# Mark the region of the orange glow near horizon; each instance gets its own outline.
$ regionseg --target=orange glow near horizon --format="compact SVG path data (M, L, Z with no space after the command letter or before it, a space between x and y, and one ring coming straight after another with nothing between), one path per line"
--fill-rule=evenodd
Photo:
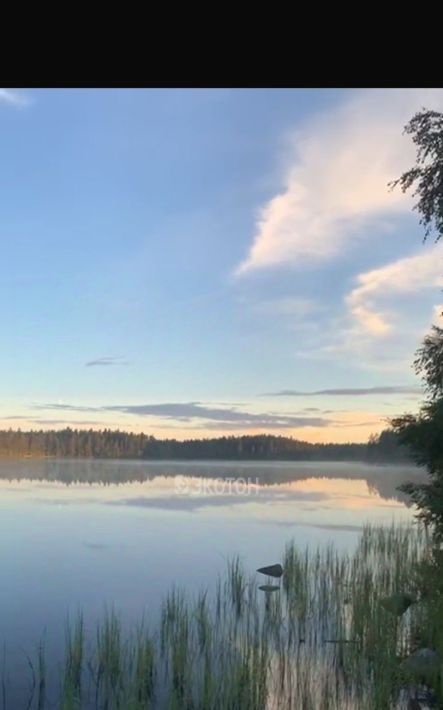
M216 438L225 436L260 435L264 434L290 437L312 443L366 443L370 435L377 434L388 427L387 416L371 412L357 412L341 412L334 416L329 426L320 427L280 428L266 429L266 427L229 429L224 428L222 422L219 428L209 428L203 423L199 426L188 426L180 422L175 425L161 425L151 418L139 418L135 421L128 417L127 421L117 420L86 421L79 419L47 420L4 418L0 427L4 429L39 430L60 430L68 427L72 428L100 430L105 428L116 429L132 433L144 433L159 439L175 439L179 440L209 438Z

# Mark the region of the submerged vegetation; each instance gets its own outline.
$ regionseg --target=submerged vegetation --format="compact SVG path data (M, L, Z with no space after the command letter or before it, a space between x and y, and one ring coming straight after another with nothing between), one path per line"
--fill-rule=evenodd
M209 590L203 590L193 598L174 588L163 601L158 623L142 624L133 632L125 629L115 612L108 612L96 630L86 629L81 615L66 631L65 658L60 680L46 677L44 657L40 651L39 681L33 685L28 708L60 707L65 710L77 708L124 709L161 708L184 710L340 709L369 710L408 707L400 702L403 693L417 693L424 673L416 674L413 654L425 646L439 659L443 656L443 635L438 615L443 609L426 603L422 582L424 566L429 564L426 535L418 526L382 528L366 527L353 554L339 552L333 547L301 550L292 542L287 545L282 559L283 573L278 590L275 578L269 578L264 591L259 588L263 575L248 576L239 557L229 562L226 574ZM434 695L440 693L440 664L437 671L433 668L427 681ZM404 596L409 602L393 609L388 604ZM427 657L418 656L418 661L426 667ZM423 629L431 630L426 638Z

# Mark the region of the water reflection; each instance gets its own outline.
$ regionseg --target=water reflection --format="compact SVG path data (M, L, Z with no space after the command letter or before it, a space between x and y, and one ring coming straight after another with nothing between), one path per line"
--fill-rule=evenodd
M0 479L12 482L23 480L47 482L57 482L67 485L83 483L109 485L152 482L160 478L188 477L192 479L253 479L261 487L272 486L307 479L345 479L350 481L364 480L370 492L378 495L385 499L392 499L406 503L408 499L406 495L398 491L398 486L407 481L419 482L424 480L424 474L422 470L410 464L392 465L378 465L350 462L235 462L124 461L112 460L108 461L86 460L21 460L0 462Z
M407 480L424 481L424 473L413 466L378 466L356 463L277 462L271 463L197 462L51 461L6 461L0 463L0 489L3 514L16 510L25 528L28 520L38 513L46 522L54 516L49 509L65 510L65 520L80 518L95 528L99 521L115 521L125 529L131 541L133 524L144 525L151 532L166 523L165 539L154 542L160 549L178 527L182 535L187 528L195 534L200 527L205 537L212 527L217 528L219 537L214 545L236 532L243 537L243 542L250 537L254 526L258 526L261 536L266 528L271 539L280 540L304 529L303 538L316 541L314 530L321 532L321 537L340 538L339 533L356 533L367 522L379 523L410 519L413 513L405 504L408 500L396 488ZM82 540L88 550L101 551L110 543L108 538ZM242 544L231 541L223 549L223 554L235 553ZM198 539L195 554L209 541Z

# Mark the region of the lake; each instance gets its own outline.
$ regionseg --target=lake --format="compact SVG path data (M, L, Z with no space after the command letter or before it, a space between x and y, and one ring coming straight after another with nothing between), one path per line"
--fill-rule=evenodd
M240 554L248 571L281 560L286 542L293 538L300 547L323 545L333 541L338 547L352 549L364 524L410 521L414 514L396 488L402 481L423 479L423 474L413 466L331 462L251 462L53 461L1 461L0 466L0 545L2 565L0 592L0 629L10 668L8 683L13 686L16 670L23 667L25 651L32 654L41 638L55 659L63 639L63 627L67 614L74 616L81 607L88 627L102 614L105 607L115 606L126 623L138 621L143 613L155 621L163 595L174 584L192 591L213 583L232 555Z

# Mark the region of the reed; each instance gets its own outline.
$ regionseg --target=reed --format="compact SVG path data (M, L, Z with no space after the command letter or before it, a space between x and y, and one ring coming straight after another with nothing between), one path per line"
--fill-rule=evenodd
M64 669L58 706L64 709L138 710L156 708L184 710L297 710L367 710L395 708L400 691L409 682L401 670L401 662L417 644L417 635L424 625L434 624L433 636L419 639L431 643L443 653L443 631L432 615L443 614L443 604L410 603L404 614L391 613L384 603L387 598L418 598L425 574L431 575L429 556L423 534L418 526L379 528L366 526L353 554L338 552L333 546L301 551L294 542L287 543L282 560L284 571L280 590L260 592L257 575L248 575L238 556L228 563L226 575L217 580L213 592L202 590L193 597L174 587L163 601L159 622L152 632L142 622L135 633L124 634L116 612L108 612L98 625L95 637L85 633L82 615L66 628ZM45 708L45 685L40 683L33 707ZM41 662L39 680L46 670Z

